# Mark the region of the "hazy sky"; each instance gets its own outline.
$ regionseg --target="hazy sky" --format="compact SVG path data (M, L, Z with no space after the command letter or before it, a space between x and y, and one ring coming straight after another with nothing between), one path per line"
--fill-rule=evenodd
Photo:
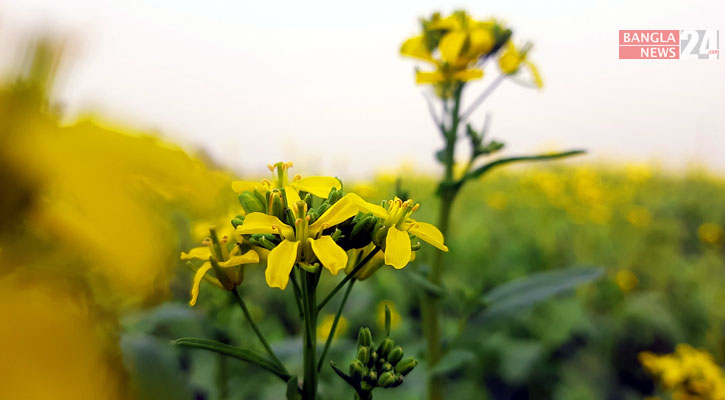
M572 147L590 149L590 159L652 161L679 168L695 160L725 172L725 111L725 61L618 60L618 29L719 29L722 47L725 16L725 1L467 1L451 3L439 1L291 2L174 1L0 0L0 55L7 54L19 38L39 30L67 36L74 63L56 93L71 115L93 110L114 120L130 121L134 127L157 129L182 144L203 147L221 162L241 171L259 171L261 166L277 160L293 160L316 172L328 172L334 166L339 176L360 174L408 161L428 171L436 168L433 153L442 143L429 118L421 87L414 85L414 61L398 56L399 43L418 31L417 19L437 9L446 12L463 7L479 18L494 15L508 21L519 40L530 39L536 43L532 58L539 66L547 87L539 92L506 81L473 118L479 122L487 111L492 117L492 136L506 141L508 154ZM484 88L497 73L493 67L484 80L468 89L469 100Z

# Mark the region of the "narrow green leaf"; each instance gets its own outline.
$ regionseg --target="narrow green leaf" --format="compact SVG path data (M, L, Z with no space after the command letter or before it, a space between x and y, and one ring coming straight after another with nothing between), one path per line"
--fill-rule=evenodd
M486 308L482 311L481 319L488 320L503 316L550 298L584 283L592 281L601 276L603 272L603 268L569 268L559 270L536 273L504 284L493 289L482 297L482 303Z
M469 179L476 179L495 167L511 163L523 161L542 161L563 158L583 154L587 151L581 150L573 150L564 152L527 156L522 156L503 158L490 162L470 172L465 176L464 180Z
M287 383L286 396L287 400L301 400L301 396L300 392L298 379L297 375L293 375L288 381Z
M200 338L186 337L172 341L172 344L186 347L209 350L236 358L256 365L276 375L285 382L289 381L291 375L288 373L279 369L271 359L261 353L222 343L213 340Z
M358 388L358 383L350 376L340 369L338 365L333 361L330 361L330 365L337 374L350 385L354 388Z
M385 309L384 322L386 334L387 337L391 336L390 335L391 315L391 313L388 304L385 304Z

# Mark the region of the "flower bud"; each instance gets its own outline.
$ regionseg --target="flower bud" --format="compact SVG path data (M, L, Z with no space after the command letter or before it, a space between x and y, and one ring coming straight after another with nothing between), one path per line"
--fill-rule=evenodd
M377 222L377 218L371 215L368 215L354 222L354 224L351 233L350 244L352 248L361 248L370 243L373 230Z
M380 375L378 379L377 385L384 388L390 387L396 383L396 379L394 373L390 371L387 371Z
M389 371L393 369L393 368L392 364L388 361L384 362L386 363L383 363L382 367L381 367L383 371Z
M264 202L260 201L253 193L249 192L244 192L239 195L239 200L242 206L247 214L254 212L258 212L265 213L265 207Z
M368 366L373 366L377 360L378 358L378 354L376 351L372 351L370 357L370 359L368 363Z
M358 346L372 346L372 335L370 329L366 327L361 327L359 331L358 338Z
M284 219L285 215L285 210L284 201L281 192L277 191L274 191L269 199L271 200L270 215L275 216L280 219Z
M388 355L387 360L390 363L394 365L398 363L402 358L404 354L404 352L401 346L397 346L392 349Z
M244 216L238 215L231 221L232 225L236 230L237 226L242 225L244 221Z
M351 362L349 366L349 372L350 376L352 376L355 381L360 382L366 374L367 370L361 361L356 359Z
M394 343L392 339L386 338L380 344L377 350L378 354L379 354L380 358L387 358L389 352L393 349L394 345Z
M370 383L374 386L378 379L377 371L371 369L367 375L365 377L365 381Z
M404 376L411 372L415 367L417 365L417 361L412 357L407 357L396 364L395 368L395 372L400 374Z
M358 349L357 355L357 359L361 361L363 364L367 365L370 359L370 347L366 346L360 346Z

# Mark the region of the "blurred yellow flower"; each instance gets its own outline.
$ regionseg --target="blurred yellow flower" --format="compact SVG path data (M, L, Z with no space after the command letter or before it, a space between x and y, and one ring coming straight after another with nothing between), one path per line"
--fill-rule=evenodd
M317 328L317 335L319 340L324 341L328 339L330 331L331 331L335 316L334 314L328 314L323 316ZM334 340L345 333L347 329L348 325L347 319L341 315L339 319L338 323L333 339Z
M622 269L617 272L615 278L615 282L622 291L626 293L631 291L637 287L639 283L639 281L637 277L634 273L627 269Z
M707 351L696 349L687 344L677 344L674 354L656 355L650 352L643 352L639 354L639 359L643 366L654 376L659 379L664 388L672 392L673 399L704 400L725 400L725 375L722 369Z
M652 218L651 214L648 209L640 206L632 206L626 214L626 218L629 223L636 227L645 228L649 226L651 222Z
M499 58L499 67L504 74L511 75L518 73L522 64L528 68L531 74L534 84L539 88L543 88L543 81L537 67L528 60L527 56L531 48L530 44L525 45L522 49L516 47L510 39L506 44L505 49Z
M699 226L698 231L698 236L702 242L712 245L716 245L720 243L723 237L723 229L720 225L713 223L704 223Z

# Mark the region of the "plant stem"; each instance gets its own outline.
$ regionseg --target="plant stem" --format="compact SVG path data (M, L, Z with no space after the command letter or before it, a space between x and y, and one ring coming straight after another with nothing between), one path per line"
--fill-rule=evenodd
M331 299L349 280L353 278L360 269L379 251L380 251L380 247L376 246L362 261L358 263L356 267L348 274L343 279L319 304L316 309L317 312L321 311L322 309Z
M452 205L458 190L450 185L454 180L455 147L458 129L461 119L459 114L464 84L459 84L455 89L453 98L454 102L451 112L451 124L445 135L444 163L445 167L443 179L441 186L438 226L444 237L448 235ZM432 367L439 361L442 354L441 338L439 317L440 313L440 306L439 299L430 293L424 292L422 296L421 304L423 331L427 344L428 369ZM428 377L428 400L442 400L444 396L443 380L439 377L432 376ZM443 252L435 252L429 278L429 282L440 286L443 267Z
M350 280L339 307L334 319L322 353L320 357L317 366L318 373L321 370L324 363L324 360L330 347L335 335L339 320L350 293L356 281L354 278Z
M259 328L254 321L252 317L250 312L241 296L236 287L231 291L235 297L240 305L245 316L260 341L274 362L282 371L287 372L286 368L276 355L268 342Z
M300 269L302 285L304 317L305 328L303 340L304 381L303 386L303 400L314 400L316 396L317 386L317 374L316 335L316 319L317 315L316 302L316 283L313 274L305 272Z

